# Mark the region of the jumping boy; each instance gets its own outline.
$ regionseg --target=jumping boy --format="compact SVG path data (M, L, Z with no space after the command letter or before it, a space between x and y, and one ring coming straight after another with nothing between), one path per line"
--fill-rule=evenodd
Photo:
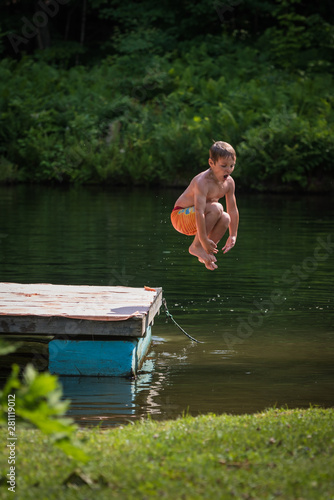
M208 161L210 168L194 177L187 188L177 200L171 215L171 220L175 229L185 235L195 235L194 241L189 248L189 252L193 255L210 270L218 268L215 255L218 251L217 245L229 227L229 236L225 245L222 249L224 253L228 252L236 243L239 215L235 195L235 183L230 175L234 169L236 161L236 153L232 146L226 142L218 141L213 144L210 149L210 156ZM226 213L218 200L224 196L226 200Z

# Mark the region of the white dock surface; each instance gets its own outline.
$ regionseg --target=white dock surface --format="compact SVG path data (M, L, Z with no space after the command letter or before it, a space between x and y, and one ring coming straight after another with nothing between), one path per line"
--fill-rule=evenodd
M142 321L143 325L142 334L145 330L145 326L151 323L160 308L162 300L162 288L153 289L104 286L83 286L69 285L35 284L0 283L0 333L29 333L20 319L30 320L31 333L41 333L41 328L46 333L55 334L55 325L51 326L52 321L45 322L45 319L54 320L58 318L66 318L83 322L107 322ZM33 327L39 318L44 320L39 328ZM106 334L106 328L97 333ZM115 328L109 333L116 336ZM47 324L50 324L50 332L47 331ZM18 331L14 331L17 323Z

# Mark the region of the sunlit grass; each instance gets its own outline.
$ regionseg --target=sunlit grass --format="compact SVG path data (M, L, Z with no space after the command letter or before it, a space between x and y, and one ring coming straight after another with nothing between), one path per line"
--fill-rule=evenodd
M192 499L213 498L228 499L232 498L263 499L276 498L331 499L334 485L333 474L334 459L333 410L314 409L304 410L279 410L273 409L256 415L183 417L175 421L157 422L149 420L120 428L104 430L98 428L78 431L84 442L84 449L92 458L86 466L73 461L53 446L38 430L19 430L17 442L16 485L15 498L24 499L76 499L97 498L138 499L155 498ZM1 441L4 445L1 456L2 480L0 498L9 498L5 477L8 471L7 429L1 429Z

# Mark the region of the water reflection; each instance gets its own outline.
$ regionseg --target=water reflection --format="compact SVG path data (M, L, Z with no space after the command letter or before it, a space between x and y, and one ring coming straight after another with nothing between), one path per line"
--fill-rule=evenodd
M159 391L164 381L164 376L160 373L157 378L153 376L155 372L155 357L151 352L143 364L141 371L135 379L116 377L88 377L64 376L58 377L63 387L64 398L72 400L67 414L83 425L95 425L99 423L105 425L118 425L132 419L136 419L149 415L161 415L162 411L161 405L156 399L159 395ZM160 340L155 338L157 344Z
M63 378L65 396L72 399L70 414L82 424L114 425L150 415L157 419L174 418L187 411L192 414L211 412L241 413L258 411L275 404L306 407L310 404L333 406L333 369L334 331L333 298L334 268L332 251L334 206L330 198L238 194L240 217L239 237L235 248L227 254L218 256L218 271L209 272L187 253L190 240L174 231L169 222L169 212L180 190L104 190L100 188L54 188L17 186L0 188L0 249L0 281L133 286L162 286L171 314L189 334L205 343L193 344L162 314L156 320L153 329L153 343L148 362L136 380L99 378L90 380ZM319 238L328 245L319 251ZM25 363L30 358L26 355L18 362Z
M91 377L61 376L60 381L63 387L64 397L71 399L71 404L68 415L85 424L92 425L99 422L108 421L117 424L127 418L131 418L135 413L135 402L134 404L135 390L134 383L124 378L112 377Z

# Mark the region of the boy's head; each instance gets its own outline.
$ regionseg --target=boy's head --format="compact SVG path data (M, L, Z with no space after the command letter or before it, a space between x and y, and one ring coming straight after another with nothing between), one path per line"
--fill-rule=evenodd
M215 164L217 162L219 158L227 158L231 159L236 160L236 154L234 148L229 144L225 142L221 141L217 141L212 145L209 151L210 157Z

